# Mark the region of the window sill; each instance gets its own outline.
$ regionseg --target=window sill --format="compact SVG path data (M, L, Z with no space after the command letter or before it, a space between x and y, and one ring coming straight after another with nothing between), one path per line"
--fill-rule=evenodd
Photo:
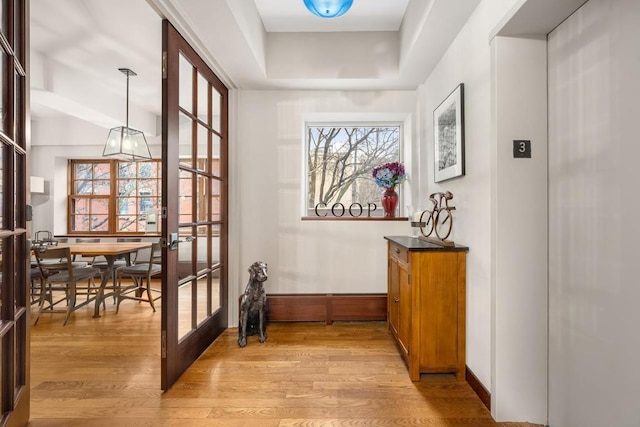
M326 216L321 217L319 216L305 216L301 217L301 221L407 221L410 219L407 217L395 217L391 218L385 217L360 217L342 216L344 217Z

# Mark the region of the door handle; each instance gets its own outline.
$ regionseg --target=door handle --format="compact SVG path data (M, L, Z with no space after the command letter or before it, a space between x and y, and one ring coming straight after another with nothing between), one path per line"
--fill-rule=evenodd
M170 233L170 237L169 250L177 250L178 248L179 243L186 243L194 241L197 238L194 236L187 236L181 239L178 238L178 233Z
M394 303L398 303L399 302L399 298L398 297L394 297Z

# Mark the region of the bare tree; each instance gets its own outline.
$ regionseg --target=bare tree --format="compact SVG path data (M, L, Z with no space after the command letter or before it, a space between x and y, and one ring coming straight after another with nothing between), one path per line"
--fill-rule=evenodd
M367 182L362 179L367 177L372 181L371 172L375 166L390 161L397 161L399 156L398 147L399 127L368 128L360 127L344 127L338 128L318 127L308 129L309 206L314 206L319 203L324 203L328 204L342 202L348 193L351 198L350 202L369 202L369 200L360 200L362 193L359 189L358 182Z

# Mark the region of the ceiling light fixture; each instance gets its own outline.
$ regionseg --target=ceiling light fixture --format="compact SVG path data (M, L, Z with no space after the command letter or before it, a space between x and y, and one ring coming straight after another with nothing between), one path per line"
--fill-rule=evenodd
M346 13L351 7L353 3L353 0L303 0L305 5L310 12L322 18L333 18L338 17Z
M127 79L126 90L126 125L113 128L110 130L103 152L103 156L114 156L134 161L141 160L147 160L152 158L149 149L146 139L143 132L129 127L129 77L138 75L131 70L126 68L119 68L119 71L126 75Z

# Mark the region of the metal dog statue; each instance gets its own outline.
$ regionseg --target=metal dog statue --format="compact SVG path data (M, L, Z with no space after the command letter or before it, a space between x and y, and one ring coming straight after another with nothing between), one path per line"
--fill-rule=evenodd
M262 284L268 279L267 270L267 263L260 261L256 261L249 268L250 277L244 293L241 300L241 308L238 343L240 347L245 347L247 343L247 335L254 335L259 334L259 341L263 344L266 340L266 327L265 310L267 297Z

